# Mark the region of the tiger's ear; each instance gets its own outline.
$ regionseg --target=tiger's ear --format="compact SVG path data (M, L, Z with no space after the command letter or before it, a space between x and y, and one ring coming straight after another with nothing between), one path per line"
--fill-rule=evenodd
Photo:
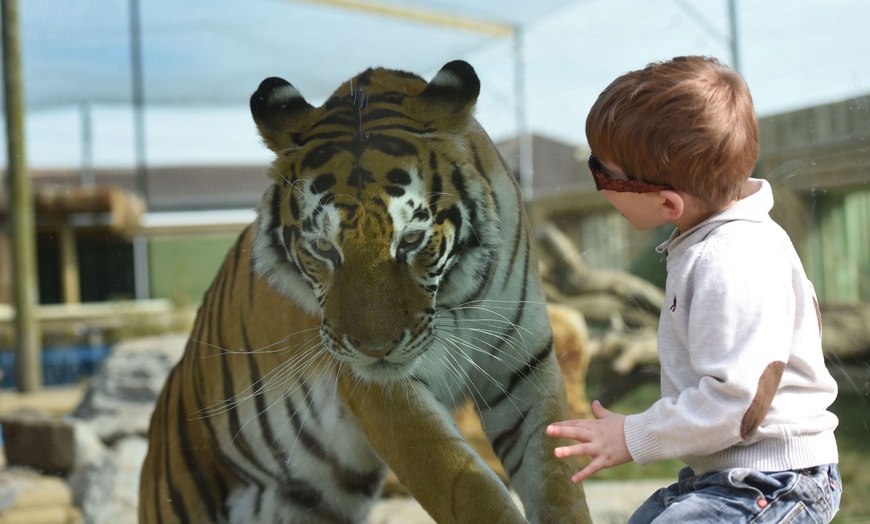
M280 152L296 145L295 133L307 128L313 118L314 108L304 99L299 91L283 78L271 77L262 81L256 92L251 96L250 107L253 118L262 137L268 147L276 153Z
M463 126L471 114L480 91L480 81L472 66L466 62L457 59L444 65L423 91L412 101L415 112L422 118L433 122L440 129L454 129L458 126Z

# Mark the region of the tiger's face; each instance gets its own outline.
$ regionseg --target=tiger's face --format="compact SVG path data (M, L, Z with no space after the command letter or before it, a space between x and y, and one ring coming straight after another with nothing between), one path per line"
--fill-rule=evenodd
M438 307L455 302L492 259L498 237L498 220L485 178L478 172L465 135L472 122L470 112L480 87L475 74L466 63L450 63L428 84L417 76L386 70L368 70L343 86L319 108L310 107L292 86L278 79L266 79L252 98L252 111L262 136L277 155L271 172L275 182L259 207L259 227L254 256L257 268L306 309L321 316L320 338L333 356L365 379L387 381L407 377L436 338L435 317Z

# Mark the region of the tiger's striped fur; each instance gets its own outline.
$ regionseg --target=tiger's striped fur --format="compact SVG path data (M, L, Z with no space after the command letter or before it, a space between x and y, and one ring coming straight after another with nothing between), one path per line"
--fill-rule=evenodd
M140 514L141 522L363 522L379 491L387 465L437 522L588 522L583 488L569 481L578 466L552 456L556 441L544 435L547 423L567 418L564 389L552 349L552 337L521 197L499 154L471 114L479 89L478 77L468 63L450 62L428 83L414 74L384 69L368 69L338 89L321 107L312 107L287 81L267 78L251 99L252 113L266 145L277 154L270 172L274 182L262 198L256 223L242 233L206 294L182 360L170 374L152 418L149 450L141 477ZM525 508L525 520L501 482L462 439L451 419L450 409L473 397L487 434Z

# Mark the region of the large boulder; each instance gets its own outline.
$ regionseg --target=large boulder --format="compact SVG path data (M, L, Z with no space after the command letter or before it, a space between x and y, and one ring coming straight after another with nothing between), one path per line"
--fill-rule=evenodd
M92 524L136 524L138 512L138 495L140 470L147 451L147 431L154 406L169 372L182 355L188 336L184 334L170 334L125 341L116 345L102 367L92 379L91 385L83 400L69 420L75 429L75 464L68 480L76 505L82 509L85 522Z
M74 419L88 421L98 432L101 439L109 445L118 440L131 435L145 436L153 409L169 371L181 357L187 340L187 334L169 334L120 342L114 348L102 367L92 379L91 385L82 402L73 413Z
M140 469L147 451L147 439L137 436L129 436L119 440L111 447L96 455L94 461L70 475L68 482L77 506L81 509L85 517L85 522L95 524L137 524Z

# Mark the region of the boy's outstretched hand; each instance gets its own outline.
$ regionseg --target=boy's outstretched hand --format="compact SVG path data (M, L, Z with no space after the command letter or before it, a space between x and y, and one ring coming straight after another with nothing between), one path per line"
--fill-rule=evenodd
M592 411L597 420L580 419L564 421L551 424L547 428L547 435L554 437L566 438L576 440L581 443L562 447L557 447L554 452L556 457L587 456L591 458L591 462L583 469L572 476L572 481L576 483L584 480L602 469L612 467L629 462L633 459L628 450L624 433L624 424L625 416L614 413L606 409L597 400L592 403Z

